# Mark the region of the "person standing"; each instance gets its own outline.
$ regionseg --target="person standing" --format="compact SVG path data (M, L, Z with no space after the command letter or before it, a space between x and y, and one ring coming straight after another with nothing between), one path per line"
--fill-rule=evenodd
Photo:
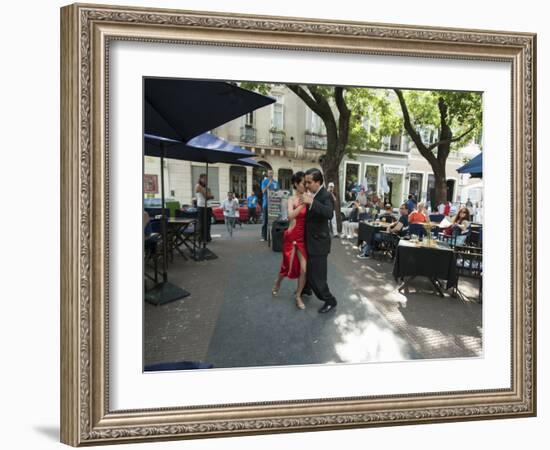
M332 198L330 194L323 186L323 175L319 169L313 168L306 171L305 182L308 192L302 196L302 200L309 208L306 215L306 225L305 229L306 241L306 247L308 255L306 275L307 283L306 288L302 291L305 295L310 288L324 304L317 312L322 313L327 313L335 309L337 305L337 301L330 291L327 282L327 257L330 252L331 240L328 223L332 217L334 209Z
M336 210L335 210L333 214L333 216L330 222L330 230L334 238L335 237L339 237L338 231L337 231ZM333 205L336 206L336 196L334 192L334 190L335 186L333 182L329 182L327 190L331 195L333 200Z
M257 223L256 214L256 210L258 202L257 196L256 196L254 192L247 198L248 214L248 222L251 223Z
M222 208L225 222L228 233L230 236L232 238L236 220L238 215L237 214L239 206L238 200L234 196L233 192L228 192L227 197L222 204Z
M447 217L449 217L451 213L451 202L447 200L445 203L444 211L444 215Z
M262 182L261 188L263 200L262 205L262 215L263 219L262 228L262 236L261 241L267 241L268 225L268 190L274 191L279 189L278 181L273 178L273 170L269 169L267 175Z
M408 199L406 203L407 209L409 214L412 213L416 206L416 200L415 202L414 197L412 194L408 194Z
M359 204L360 206L365 207L367 204L368 199L364 187L361 187L360 190L357 195L356 200Z
M214 198L209 189L207 190L207 185L206 174L199 174L199 180L195 187L196 198L198 211L199 224L201 232L200 235L200 241L206 239L207 243L211 241L211 234L210 230L211 222L211 208L207 208L207 201Z
M468 198L466 203L465 206L468 210L471 218L474 214L474 206L470 198Z

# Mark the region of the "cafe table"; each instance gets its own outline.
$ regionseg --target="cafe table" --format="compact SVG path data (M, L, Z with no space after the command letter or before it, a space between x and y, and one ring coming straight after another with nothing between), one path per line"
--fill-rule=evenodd
M403 280L403 284L399 287L398 291L408 290L409 284L411 280L418 276L427 277L431 282L439 295L443 297L443 290L440 280L446 280L446 289L456 287L457 278L456 269L456 256L453 250L446 245L437 241L431 241L432 245L429 245L430 240L425 239L423 242L412 242L411 240L401 239L397 247L393 270L393 275L396 280Z
M183 258L187 260L186 256L181 249L181 245L185 245L190 251L192 256L194 256L196 251L197 246L195 237L195 233L185 233L191 225L197 226L197 219L193 218L169 217L167 221L168 242L170 243L172 249L177 251Z
M387 222L377 221L368 222L364 221L360 221L358 229L358 241L357 245L361 246L362 241L363 242L367 243L371 248L374 244L374 237L376 233L386 230L390 223Z

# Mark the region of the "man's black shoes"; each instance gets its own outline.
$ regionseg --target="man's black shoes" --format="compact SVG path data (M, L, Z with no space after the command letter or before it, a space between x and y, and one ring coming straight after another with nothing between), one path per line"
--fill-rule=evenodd
M333 304L325 303L323 307L322 307L317 311L320 313L327 313L336 309L336 304Z

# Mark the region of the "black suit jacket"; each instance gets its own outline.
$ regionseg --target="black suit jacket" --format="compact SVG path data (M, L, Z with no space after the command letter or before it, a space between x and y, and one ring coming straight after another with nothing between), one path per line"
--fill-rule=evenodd
M333 200L331 194L322 186L309 207L306 217L306 230L305 228L307 251L309 255L326 255L330 252L331 240L329 228L329 222L332 218L334 210Z

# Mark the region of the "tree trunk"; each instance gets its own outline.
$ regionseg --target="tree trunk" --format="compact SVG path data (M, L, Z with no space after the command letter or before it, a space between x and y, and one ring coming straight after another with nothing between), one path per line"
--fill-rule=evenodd
M436 206L447 201L447 184L445 175L444 171L443 174L434 173L435 183L435 204Z

